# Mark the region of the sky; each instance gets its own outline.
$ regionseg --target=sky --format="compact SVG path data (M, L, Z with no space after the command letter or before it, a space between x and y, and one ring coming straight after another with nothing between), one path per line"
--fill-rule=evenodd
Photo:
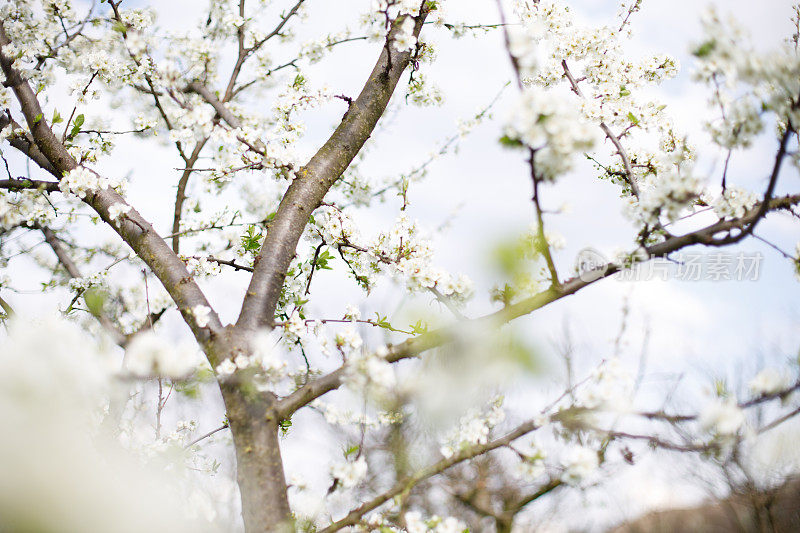
M549 370L536 385L553 391L561 367L553 346L564 338L565 323L577 345L576 361L583 373L611 355L626 304L631 310L623 345L623 359L635 367L647 336L648 367L655 390L666 388L670 377L681 375L697 390L713 377L750 375L761 363L777 365L783 358L795 356L800 345L800 283L792 276L791 265L763 243L751 239L729 251L763 254L758 281L689 282L672 279L633 283L607 279L520 321L514 326L535 345ZM438 244L437 261L446 268L468 274L476 282L476 297L465 312L474 318L494 309L486 296L495 278L492 256L497 240L525 230L532 221L531 191L525 162L521 155L499 147L502 121L514 99L513 87L504 90L494 109L495 120L487 122L460 143L459 150L432 163L427 179L412 188L410 213L430 229ZM393 175L415 167L433 149L455 133L458 118L467 118L494 99L512 75L499 32L453 41L437 37L438 61L422 69L445 93L442 107L393 111L382 120L361 170L377 176ZM709 149L698 117L707 116L706 93L691 81L692 59L689 51L700 35L699 16L710 2L647 0L634 20L633 53L666 52L679 57L681 73L655 90L679 125L702 150L698 168L718 176L721 155ZM622 214L615 186L593 178L586 164L541 193L547 210L569 204L569 212L548 217L547 227L563 235L568 245L555 256L563 273L571 270L579 250L591 246L607 256L633 243L632 229ZM178 161L170 149L134 142L122 145L102 167L103 172L131 177L130 201L164 233L168 233ZM732 0L717 3L721 11L735 14L751 33L756 46L768 49L790 34L791 1L785 0L752 1ZM311 83L324 83L345 95L355 95L376 58L375 45L357 43L340 47L328 60L309 69ZM364 12L369 2L353 0L308 0L310 17L297 31L301 39L338 30L356 13ZM730 181L758 192L764 186L777 144L773 139L762 139L751 149L734 157ZM226 321L234 321L243 288L240 277L225 277L223 282L203 287ZM491 24L499 20L494 0L448 0L452 20ZM160 27L174 29L194 23L196 0L173 0L157 3ZM310 114L304 147L310 154L328 134L343 110L335 106ZM762 223L757 232L791 252L800 236L788 219L775 215ZM343 298L352 298L352 289L337 282L336 274L324 274L314 281L329 295L316 304L320 310L341 308ZM612 1L586 0L569 3L585 21L611 20L617 8ZM672 489L675 480L654 487L647 505L679 504L699 496L696 491L679 498ZM402 302L394 289L378 290L365 305L366 314ZM399 207L397 201L362 219L370 226L390 224ZM798 190L798 175L786 166L779 191ZM18 299L22 309L34 313L41 300ZM625 513L638 510L623 509L613 497L605 503ZM301 462L303 450L287 455L288 462ZM648 477L646 464L630 476ZM130 1L126 5L151 5L144 0ZM166 324L180 329L177 316ZM529 398L523 390L516 402ZM12 277L26 275L12 270Z

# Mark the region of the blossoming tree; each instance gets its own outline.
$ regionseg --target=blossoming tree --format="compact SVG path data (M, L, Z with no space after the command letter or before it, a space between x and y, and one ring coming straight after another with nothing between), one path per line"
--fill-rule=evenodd
M448 405L460 413L429 446L427 462L411 460L407 452L424 438L414 421L427 415L413 397L435 397L447 374L470 377L435 364L442 359L490 372L489 352L519 372L531 361L504 332L505 325L637 265L696 246L718 249L752 238L761 221L774 214L798 218L799 193L779 194L781 173L798 165L796 128L800 127L800 62L797 33L784 47L762 52L749 46L741 30L711 11L704 23L706 35L693 51L717 118L707 126L716 148L728 156L720 176L704 175L694 164L698 152L647 89L677 74L677 61L666 54L635 58L627 47L642 0L621 2L618 18L602 26L581 23L564 1L524 0L497 4L497 21L467 26L447 18L450 0L382 0L365 3L346 29L297 44L292 29L317 10L319 1L213 0L186 32L156 26L157 7L128 6L128 0L5 0L0 9L0 49L3 157L8 178L0 180L0 261L16 274L0 284L7 333L0 359L0 415L15 420L62 388L76 412L93 414L73 423L83 435L107 434L130 451L149 446L150 454L181 453L172 462L215 472L219 464L197 463L212 435L230 432L245 531L462 531L481 517L507 532L527 505L557 490L578 486L618 450L631 463L629 442L709 456L725 462L746 446L748 436L776 427L798 412L789 395L800 386L786 371L764 370L751 383L750 397L741 401L721 386L716 401L700 413L634 410L629 403L639 383L611 358L548 404L509 416L497 387L480 405ZM433 40L485 34L501 35L512 70L496 87L511 85L516 103L495 137L528 164L532 192L533 228L506 248L505 275L491 293L494 311L476 318L469 310L475 291L468 277L437 267L432 242L408 212L409 196L432 160L405 174L378 181L361 170L365 149L386 149L370 139L389 109L436 105L443 97L425 76L436 67ZM583 160L594 162L594 176L618 188L620 205L636 228L619 257L576 270L557 261L558 238L547 229L546 190ZM348 447L323 475L330 488L302 507L303 486L285 466L287 447L280 438L306 424L340 428ZM334 269L351 280L349 301L364 301L382 279L391 277L423 301L438 301L440 312L401 324L386 311L362 318L362 306L327 302L321 271ZM359 41L367 42L377 60L351 96L323 85L310 68ZM15 285L43 271L50 273L43 287L60 303L61 318L81 325L82 332L60 321L46 323L50 339L29 330L31 317L14 316ZM125 143L170 147L180 168L129 180L104 170L104 163ZM727 182L730 155L765 137L774 147L763 190L749 191ZM199 389L220 392L226 413L223 424L206 435L186 421L161 434L171 405L194 406ZM497 473L514 464L524 479L499 502L490 489L464 491L456 469L466 464L487 465ZM153 189L172 193L168 228L144 218L164 197L154 194L137 204L125 191L141 178ZM444 518L427 512L439 479L472 514ZM334 108L337 122L311 151L304 149L309 116ZM0 512L15 523L52 527L7 495L0 481ZM493 102L465 122L433 157L452 153L460 137L491 117ZM162 323L178 314L196 342L179 344ZM135 512L121 513L95 524L97 530L125 531L122 520L145 520ZM369 210L396 210L395 224L371 232ZM187 520L169 527L238 528L208 512L198 524ZM747 412L785 399L771 420L749 423ZM529 438L550 431L560 452L553 460ZM155 443L141 436L142 419L156 413ZM216 306L206 294L221 282L229 297ZM619 428L623 409L641 432ZM800 270L799 251L779 256ZM699 220L705 221L676 232L675 222ZM228 286L242 289L234 311ZM78 521L63 530L90 530ZM53 254L36 254L41 243Z

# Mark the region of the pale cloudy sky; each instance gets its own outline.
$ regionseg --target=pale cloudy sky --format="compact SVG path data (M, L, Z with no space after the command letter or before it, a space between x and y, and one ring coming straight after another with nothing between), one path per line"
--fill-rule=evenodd
M585 370L610 355L626 298L632 314L624 355L633 365L637 360L645 326L650 330L650 367L653 372L671 374L689 373L696 385L713 375L754 369L757 357L775 361L798 352L800 315L800 284L792 276L790 265L769 248L751 239L734 250L763 253L761 276L757 282L682 282L673 280L630 283L606 280L521 321L519 326L547 355L551 342L560 338L567 321L580 347L578 359ZM490 258L495 240L526 229L532 219L530 182L522 156L499 148L500 120L486 123L462 142L458 155L445 157L431 166L429 177L411 190L411 214L433 230L449 219L448 229L438 232L439 261L448 268L469 274L476 282L476 300L467 312L474 317L492 309L486 294L493 282ZM441 108L403 109L386 117L362 169L377 176L393 175L415 167L433 148L455 132L456 119L468 117L493 99L512 74L498 33L452 41L435 37L436 30L429 30L439 45L438 62L422 70L441 87L447 101ZM677 122L704 153L699 166L719 175L719 154L707 150L700 126L707 111L705 92L691 83L691 44L700 34L698 18L709 2L686 0L647 0L634 21L636 53L664 51L680 58L681 74L658 90ZM618 248L630 248L633 235L621 212L615 187L592 178L585 166L542 192L545 205L551 209L570 203L571 213L549 217L547 227L564 235L568 247L556 256L563 272L570 271L577 251L589 245L608 255ZM131 202L167 234L178 162L171 149L146 147L139 141L124 145L102 168L111 174L131 174ZM732 0L718 3L719 9L734 14L752 33L759 47L768 48L790 34L791 0L746 1ZM377 46L357 43L339 48L329 60L309 70L312 84L327 84L339 92L354 96L372 65ZM341 29L355 14L367 9L367 0L308 0L310 18L298 31L302 40ZM764 185L777 143L769 138L734 158L731 181L758 190ZM178 28L195 23L198 0L172 0L165 2L130 1L125 4L155 5L162 28ZM453 20L474 23L497 22L498 16L494 0L448 0ZM343 110L335 106L308 116L309 134L304 144L309 154L331 130ZM791 252L799 238L796 225L775 216L761 225L757 231ZM228 295L242 293L241 276L207 290L228 321L235 318L237 299ZM571 3L583 18L593 21L611 20L617 8L612 1L586 0ZM340 287L333 276L314 281L331 289L320 307L337 306L355 293ZM397 205L389 202L384 210L364 220L386 226L395 217ZM510 87L497 105L495 115L501 120L515 94ZM781 183L797 191L798 176L786 166ZM388 293L373 297L367 307L397 302ZM161 185L160 193L152 194L153 185Z

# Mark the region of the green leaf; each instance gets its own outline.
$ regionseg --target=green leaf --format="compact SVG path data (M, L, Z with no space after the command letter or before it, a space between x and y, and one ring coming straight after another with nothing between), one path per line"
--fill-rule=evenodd
M375 325L382 328L391 330L395 330L394 329L388 321L386 316L382 317L379 313L375 312L377 319L376 317Z
M52 124L55 124L63 122L63 119L57 109L55 109L51 121Z
M257 229L255 225L250 225L241 239L243 249L247 252L257 252L260 248L263 236L261 232Z
M332 268L329 264L330 259L331 260L335 258L327 249L319 254L314 265L316 269L325 270L332 270Z
M629 112L627 116L630 121L635 125L639 125L640 122L638 118L631 112Z
M347 458L351 455L355 454L359 451L360 447L359 445L352 445L350 446L344 450L344 457Z
M96 316L103 313L104 308L107 297L106 293L101 288L91 287L83 293L84 300L90 312Z
M498 140L502 146L514 148L522 147L523 143L520 140L512 138L506 135L504 135Z
M715 395L721 398L724 398L728 396L728 389L726 381L723 379L715 379L714 384Z
M42 113L39 113L34 119L34 124L38 124L42 119L43 117Z
M703 43L693 50L692 53L695 57L702 58L707 56L716 48L716 41L712 39Z
M631 94L630 90L628 90L625 86L621 86L620 89L619 96L623 97L628 96Z
M69 139L73 139L80 131L81 126L84 124L85 118L83 114L79 114L75 119L72 128L68 137Z
M191 381L180 382L174 383L174 390L188 398L192 399L196 399L200 397L200 384L198 381L190 380Z
M418 320L416 323L409 326L410 330L413 335L418 335L422 334L427 333L428 329L428 325L421 320Z

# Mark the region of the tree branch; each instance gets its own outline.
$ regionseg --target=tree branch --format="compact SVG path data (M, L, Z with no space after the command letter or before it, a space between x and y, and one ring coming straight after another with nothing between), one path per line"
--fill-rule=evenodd
M181 239L180 227L183 205L186 199L186 189L192 172L202 150L209 138L205 137L196 143L192 153L186 161L186 166L178 182L174 209L172 233L172 249L178 255L180 248L180 237Z
M462 322L427 333L390 347L386 360L392 362L416 356L423 352L439 347L456 339L462 332L483 328L496 328L515 319L526 315L560 299L573 294L598 281L633 266L610 262L589 272L584 273L565 282L557 288L551 288L519 302L482 317ZM760 210L759 205L740 218L721 221L696 231L680 236L672 237L647 249L650 258L663 257L694 244L712 244L714 236L719 233L742 227L752 222ZM339 387L345 368L341 367L336 370L312 381L278 402L276 409L285 418L317 398ZM787 209L794 205L800 204L800 194L770 200L768 211Z
M260 48L269 40L280 34L280 32L292 17L296 15L305 0L298 0L286 15L282 15L279 23L272 31L259 41L255 43L249 48L245 48L244 43L244 28L240 27L237 32L238 42L238 56L226 89L223 98L223 102L228 102L234 94L235 85L239 74L247 58ZM244 17L244 0L240 0L240 16Z
M183 449L188 449L197 444L203 440L229 427L228 423L224 423L219 427L206 433L201 436L196 438L185 445Z
M55 254L59 262L64 268L71 279L78 279L83 277L79 269L65 249L55 233L49 227L39 227L43 234L47 243ZM122 332L104 312L91 309L88 310L98 321L101 325L111 336L115 343L124 347L128 340L127 336Z
M150 268L163 285L177 305L198 341L206 346L212 338L212 333L222 329L222 325L216 313L212 312L207 327L200 327L192 316L191 308L197 305L211 307L201 290L191 277L185 265L153 228L151 224L132 208L123 218L116 222L108 215L112 205L128 205L124 198L111 188L94 191L83 200L100 215ZM13 67L13 60L2 51L11 43L0 20L0 66L6 78L6 85L12 89L24 115L30 130L33 143L28 138L23 140L24 151L40 166L58 178L78 167L77 163L54 133L48 124L35 93L30 86ZM32 149L34 143L38 150Z
M764 217L768 210L770 202L775 190L780 172L781 165L786 154L789 140L795 132L790 122L787 122L786 130L781 139L778 152L776 156L768 186L763 199L750 222L739 234L734 236L730 235L724 238L715 240L712 244L716 246L731 244L738 242L753 232L760 219Z
M631 188L631 192L638 198L640 193L636 181L629 155L623 146L619 137L613 133L605 122L601 122L600 126L605 135L614 146L623 163L626 179ZM585 98L580 89L576 80L568 67L566 60L562 60L562 67L565 75L574 93L581 98Z
M319 531L319 533L332 533L345 527L355 525L368 512L382 505L396 496L406 493L419 483L448 469L455 465L488 452L508 445L515 440L540 428L532 420L524 423L505 435L481 445L477 445L465 450L460 451L452 456L441 460L419 471L407 479L399 482L395 486L352 511L342 519Z
M11 318L15 316L15 312L13 308L7 301L0 297L0 308L2 309L4 316L3 318Z
M24 178L20 178L16 179L8 179L0 180L0 189L13 190L38 190L48 192L60 192L58 182L39 180L32 180Z
M398 52L391 45L383 48L378 61L360 94L350 107L336 130L305 167L301 168L283 198L255 263L255 271L247 291L236 326L250 330L271 324L286 272L295 253L296 247L311 214L321 203L325 195L354 159L371 134L385 110L402 74L410 60L411 52ZM415 19L414 35L418 35L428 12L424 11ZM397 20L386 40L393 40L401 21Z

